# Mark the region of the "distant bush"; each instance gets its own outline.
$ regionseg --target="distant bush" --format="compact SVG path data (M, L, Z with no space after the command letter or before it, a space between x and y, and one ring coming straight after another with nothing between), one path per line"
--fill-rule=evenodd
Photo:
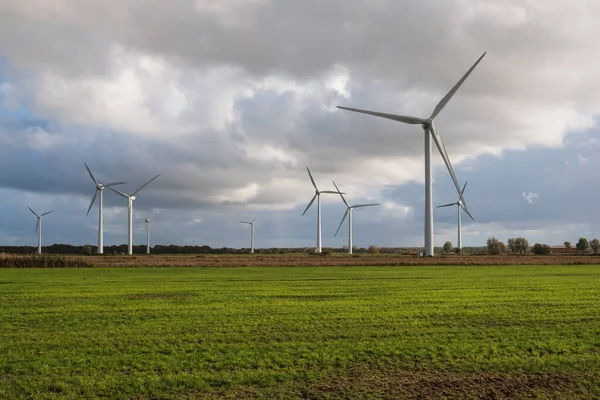
M489 237L487 241L487 249L489 254L494 255L500 254L504 252L505 252L506 248L505 244L501 241L493 237Z
M537 255L547 255L551 254L551 247L545 244L543 244L535 243L533 247L533 253Z
M508 247L512 253L517 253L524 254L529 252L529 245L528 240L522 237L518 237L516 238L509 238L507 242L508 243Z
M448 253L452 251L453 247L451 241L446 241L443 246L443 252Z
M368 249L368 252L372 254L378 254L380 249L379 248L379 247L375 245L370 245Z
M590 248L588 240L586 238L580 237L577 244L576 243L576 247L580 252L584 253Z

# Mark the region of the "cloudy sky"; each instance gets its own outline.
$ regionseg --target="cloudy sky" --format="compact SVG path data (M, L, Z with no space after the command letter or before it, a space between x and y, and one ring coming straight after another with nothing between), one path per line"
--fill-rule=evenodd
M435 122L461 183L469 180L465 196L476 221L464 221L464 245L483 245L490 235L503 240L516 236L551 245L600 236L597 211L600 138L600 49L598 45L600 2L548 0L169 0L2 0L0 8L0 244L35 244L35 219L26 206L39 212L56 211L44 218L44 243L96 244L98 206L85 216L95 188L83 165L86 161L99 180L129 182L119 188L128 193L158 173L160 177L143 190L134 203L134 244L144 244L144 217L152 218L153 243L240 247L249 245L249 229L237 221L256 218L257 247L315 246L316 208L300 216L314 193L306 171L308 165L321 190L331 190L335 181L351 203L380 202L381 206L354 212L355 245L422 246L424 205L423 134L419 127L338 110L340 105L425 117L481 54L488 53ZM107 191L105 198L105 244L119 244L127 242L127 201ZM348 241L345 229L333 236L345 209L338 196L323 195L323 245L340 247ZM457 195L440 155L434 147L434 204L455 202ZM456 241L455 209L435 209L435 245Z

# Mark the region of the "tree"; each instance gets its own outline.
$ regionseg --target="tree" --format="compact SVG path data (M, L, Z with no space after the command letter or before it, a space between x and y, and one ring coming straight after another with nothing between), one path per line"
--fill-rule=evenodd
M572 247L571 242L569 241L565 241L564 244L565 248L566 248L568 253L570 253L570 251Z
M537 255L547 255L551 254L551 249L549 245L543 244L535 243L533 247L533 253Z
M379 248L379 247L375 245L370 245L368 249L368 252L372 254L378 254L380 249Z
M500 254L500 253L504 252L506 248L505 244L501 241L493 237L489 237L487 241L487 245L488 253L494 255Z
M588 241L586 238L580 237L577 244L576 243L576 247L580 252L584 253L588 250L589 246L589 242Z
M589 244L593 251L596 253L600 250L600 240L599 240L596 238L594 238Z
M509 248L512 253L519 253L524 254L529 252L529 245L528 240L522 237L518 237L516 238L509 238L507 242Z
M449 253L450 252L451 252L453 247L451 241L446 241L443 246L443 252Z

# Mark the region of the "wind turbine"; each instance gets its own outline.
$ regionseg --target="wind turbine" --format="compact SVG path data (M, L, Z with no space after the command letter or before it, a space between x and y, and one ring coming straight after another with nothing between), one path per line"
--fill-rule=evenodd
M94 203L99 191L99 212L98 235L98 243L97 254L103 254L103 192L104 188L116 185L123 184L127 182L119 182L104 184L96 179L89 168L85 162L84 164L90 176L96 187L96 189L86 215L88 215Z
M349 245L348 243L349 249L348 254L352 254L352 250L353 244L352 242L353 238L352 212L353 208L357 208L366 207L379 205L379 203L375 203L354 205L349 205L342 193L334 182L332 181L347 208L339 225L334 236L336 236L340 229L347 215L349 218Z
M465 210L467 209L466 203L460 191L460 186L455 175L443 142L436 130L434 124L434 120L447 104L460 87L486 54L484 52L473 65L448 93L443 98L436 106L430 117L425 119L417 117L392 114L338 106L338 108L346 110L375 116L409 124L420 124L424 131L425 171L425 235L424 252L426 256L434 256L433 223L432 177L431 164L431 137L436 145L450 174Z
M238 221L241 223L245 224L249 224L251 227L251 248L250 253L253 254L254 252L254 233L255 235L254 221L256 220L256 216L252 221Z
M317 246L316 253L322 253L321 234L321 208L320 195L324 193L327 194L336 194L339 192L333 191L320 191L317 186L308 167L307 166L307 170L311 181L315 189L315 194L304 211L302 215L306 213L315 200L317 198Z
M461 223L461 207L465 211L470 218L474 221L474 218L464 206L460 198L456 202L437 206L437 208L447 207L457 205L458 221L458 246L459 252L462 248L462 244ZM463 195L467 185L468 181L467 181L459 194Z
M28 206L29 210L37 217L36 230L36 231L38 235L38 248L37 253L40 254L42 253L41 246L42 226L42 217L49 214L53 212L54 210L39 215Z
M154 177L142 185L132 193L128 195L111 187L108 188L121 196L128 199L128 254L132 255L132 242L133 244L132 235L132 229L133 207L133 202L136 198L136 194L139 192L151 182L160 176L160 174Z
M149 211L145 220L145 225L147 240L147 244L146 253L149 254L150 254L150 224Z

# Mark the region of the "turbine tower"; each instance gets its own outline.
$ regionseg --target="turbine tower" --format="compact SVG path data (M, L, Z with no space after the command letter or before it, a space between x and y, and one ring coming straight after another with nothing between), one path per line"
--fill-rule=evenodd
M146 253L149 254L150 254L150 223L149 212L145 220L145 225L147 242Z
M104 188L116 185L123 184L127 182L119 182L104 184L100 181L96 180L90 169L86 163L84 164L90 176L96 187L96 189L92 199L86 215L88 215L95 201L99 192L99 211L98 234L98 243L97 254L103 254L103 192Z
M434 125L434 120L447 104L460 87L486 54L484 52L475 63L437 105L429 118L426 119L417 117L392 114L338 106L338 108L346 110L375 116L409 124L420 124L424 131L425 173L425 213L424 252L426 256L434 256L434 245L433 234L434 230L433 223L432 177L431 164L431 137L438 149L450 174L465 210L467 209L466 203L461 193L459 184L454 172L444 144Z
M39 215L28 206L29 210L37 217L36 230L36 231L38 235L38 246L37 253L40 254L42 253L41 247L42 229L42 217L49 214L53 212L54 210Z
M252 221L238 221L241 223L245 224L249 224L251 227L251 248L250 253L253 254L254 254L254 233L255 235L254 221L256 220L256 216Z
M461 220L461 207L465 211L470 218L474 221L473 217L470 213L463 205L459 197L458 201L451 203L438 206L437 208L447 207L456 205L458 214L457 218L458 230L458 244L457 248L461 251L462 247ZM463 187L461 191L461 195L463 195L467 185L468 180Z
M349 247L348 254L352 254L353 240L352 212L354 208L358 208L365 207L380 205L379 203L375 203L354 205L350 206L342 194L334 181L333 183L347 208L339 225L334 236L336 236L340 229L347 215L349 219L349 240L348 245Z
M132 242L133 244L132 235L132 230L133 208L133 202L136 198L136 194L139 192L151 182L161 175L157 175L142 185L132 193L128 195L111 187L108 188L128 200L128 254L131 255L132 253Z
M320 191L317 186L308 167L307 166L307 170L311 181L315 189L315 194L304 211L302 215L303 217L305 214L316 199L317 199L317 246L316 253L322 253L321 232L321 208L320 195L325 193L326 194L336 194L339 192L333 191Z

